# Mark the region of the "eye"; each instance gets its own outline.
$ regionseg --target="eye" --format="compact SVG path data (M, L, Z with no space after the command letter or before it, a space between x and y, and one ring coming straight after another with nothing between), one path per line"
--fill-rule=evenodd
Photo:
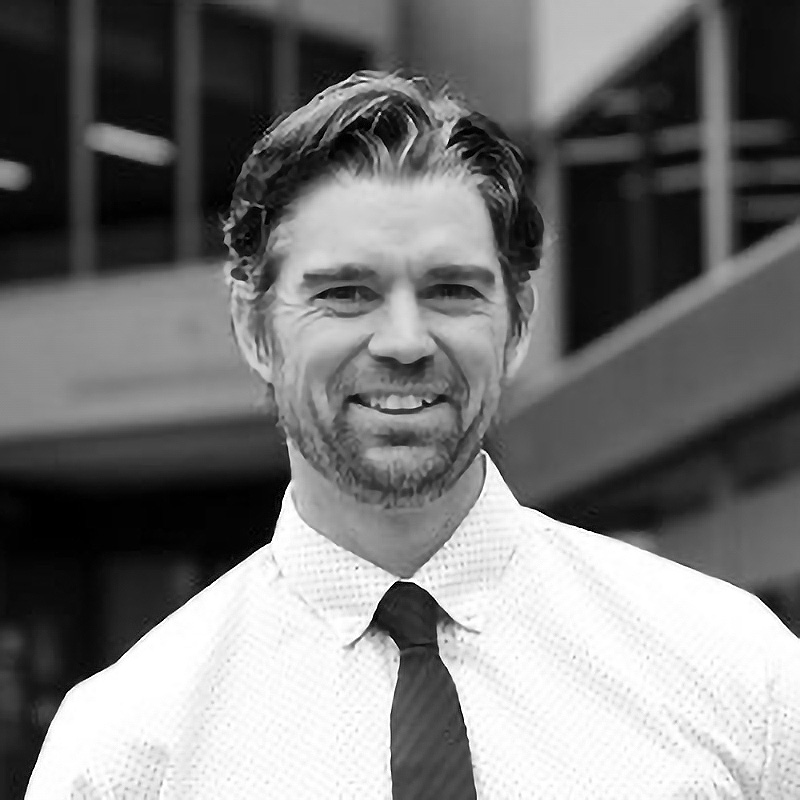
M428 290L430 294L447 299L472 299L481 297L481 294L475 289L467 285L455 284L439 284L432 287Z
M328 289L316 295L316 299L330 300L340 302L369 302L377 297L376 293L367 287L363 286L341 286Z

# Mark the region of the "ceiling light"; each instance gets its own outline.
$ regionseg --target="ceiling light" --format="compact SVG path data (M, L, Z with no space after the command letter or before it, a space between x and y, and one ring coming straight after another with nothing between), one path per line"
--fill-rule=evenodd
M88 147L96 151L125 159L156 166L165 166L174 160L176 149L175 145L165 138L110 124L97 122L90 124L86 129L85 142Z
M23 191L29 186L32 181L32 170L27 165L10 160L0 159L0 190L17 191Z

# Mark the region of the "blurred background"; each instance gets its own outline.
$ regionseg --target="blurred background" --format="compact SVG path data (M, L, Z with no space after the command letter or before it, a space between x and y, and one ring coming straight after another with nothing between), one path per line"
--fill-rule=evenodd
M528 363L504 407L507 422L497 458L519 500L569 522L628 541L756 593L800 636L800 92L800 4L792 0L271 0L3 0L0 4L0 489L0 798L20 798L49 722L68 688L116 659L147 630L241 559L269 541L289 474L281 439L259 417L259 387L241 361L229 333L219 223L241 163L267 122L357 69L410 67L451 83L502 124L531 159L530 179L550 227L544 265L536 277L540 309Z

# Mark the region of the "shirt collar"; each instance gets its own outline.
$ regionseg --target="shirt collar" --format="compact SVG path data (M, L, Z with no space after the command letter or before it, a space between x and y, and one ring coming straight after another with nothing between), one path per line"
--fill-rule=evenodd
M483 629L485 608L515 550L517 541L516 514L519 504L488 455L481 451L485 466L485 479L479 498L450 538L409 580L423 587L456 622L476 632ZM342 647L351 643L364 633L382 596L398 578L385 570L336 545L301 519L293 502L291 481L286 490L270 548L278 567L294 592L328 623Z

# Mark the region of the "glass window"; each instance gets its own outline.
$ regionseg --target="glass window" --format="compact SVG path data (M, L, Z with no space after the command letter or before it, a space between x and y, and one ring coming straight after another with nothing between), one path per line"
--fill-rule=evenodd
M0 105L2 120L0 127L0 280L5 282L63 275L68 272L69 248L67 226L68 171L67 166L68 135L67 120L67 4L57 0L3 0L0 5Z
M98 192L98 268L102 270L169 262L173 254L175 144L173 138L173 0L134 2L127 0L98 0L98 90L96 120L87 133L90 146L97 152Z
M226 253L222 240L220 220L228 209L234 184L242 164L254 144L273 120L276 111L273 90L273 70L275 25L271 20L206 3L202 9L202 94L201 99L202 131L202 206L204 218L204 255L221 256ZM302 31L299 35L299 70L298 83L300 103L304 103L323 88L370 64L367 50L319 34Z
M303 31L299 38L299 88L300 102L305 103L325 88L350 76L353 72L371 67L371 54L367 48L309 31Z
M2 555L4 563L0 575L0 740L0 786L5 790L1 797L23 798L25 788L48 727L66 692L78 681L88 676L86 666L91 649L91 634L85 623L91 616L93 599L86 584L86 559L82 556L62 556L49 552L21 552L12 542Z
M800 3L783 0L738 0L732 13L734 78L734 122L732 132L734 147L734 229L735 246L738 251L749 246L800 216L800 74L800 61L796 55L800 37Z
M566 125L559 143L564 172L565 228L562 235L568 287L567 318L567 349L575 350L623 322L701 273L701 134L698 122L698 34L695 22L615 84L591 97L590 103Z
M273 25L270 20L252 16L245 16L219 6L203 5L201 17L202 42L201 69L202 180L201 187L204 221L204 253L212 257L226 253L222 243L221 220L229 205L234 184L242 164L255 142L269 124L274 114L272 52Z

